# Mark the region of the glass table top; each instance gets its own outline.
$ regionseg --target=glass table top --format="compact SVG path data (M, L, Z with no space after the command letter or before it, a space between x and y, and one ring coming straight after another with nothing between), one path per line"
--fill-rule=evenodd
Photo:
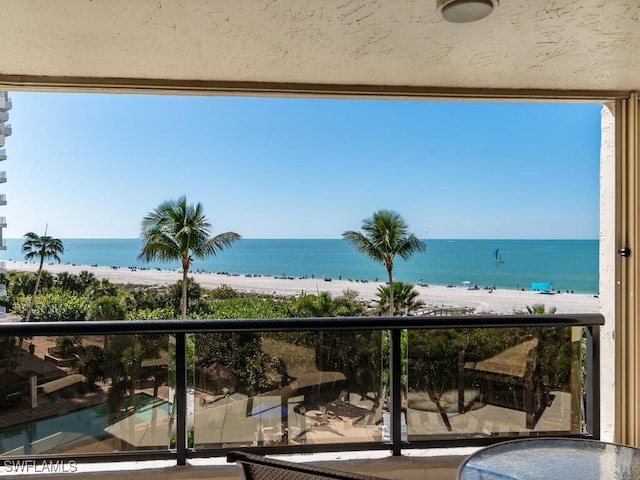
M458 469L458 480L535 480L539 479L588 480L625 480L640 479L640 449L591 440L547 438L545 439L527 439L511 441L497 444L479 451L467 458Z

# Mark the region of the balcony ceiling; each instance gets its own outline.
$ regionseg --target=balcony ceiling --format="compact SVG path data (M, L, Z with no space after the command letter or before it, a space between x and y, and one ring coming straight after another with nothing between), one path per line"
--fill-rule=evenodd
M451 24L438 17L434 0L60 0L51 3L39 0L0 0L0 89L75 88L134 85L138 88L160 87L251 90L247 84L268 85L275 91L332 88L357 85L369 88L461 89L615 91L640 90L640 1L631 0L502 0L492 15L476 23Z

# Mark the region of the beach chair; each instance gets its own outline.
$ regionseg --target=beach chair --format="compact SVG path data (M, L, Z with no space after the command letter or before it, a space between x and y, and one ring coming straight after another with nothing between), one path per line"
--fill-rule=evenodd
M350 480L385 480L381 477L376 477L358 473L340 471L322 467L296 463L268 458L258 455L242 452L230 452L227 457L227 462L236 462L240 470L240 478L243 480L314 480L327 479Z

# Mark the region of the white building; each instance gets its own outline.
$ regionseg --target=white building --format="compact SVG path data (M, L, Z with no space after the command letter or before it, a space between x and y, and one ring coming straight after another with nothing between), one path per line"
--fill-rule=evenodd
M0 91L0 146L4 147L6 137L10 136L12 132L11 125L7 123L9 116L9 111L12 107L12 103L6 91ZM6 242L3 237L3 230L6 226L6 217L0 216L0 250L6 250ZM6 151L4 148L0 148L0 162L7 159ZM5 171L0 171L0 184L5 183L7 178ZM0 206L6 205L6 194L0 194ZM5 263L0 261L0 273L6 273ZM6 315L6 311L5 307L0 307L0 319ZM6 294L6 286L0 283L0 294Z

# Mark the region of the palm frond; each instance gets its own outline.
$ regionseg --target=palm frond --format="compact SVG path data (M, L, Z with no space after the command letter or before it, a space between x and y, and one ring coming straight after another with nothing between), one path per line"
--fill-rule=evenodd
M343 238L349 243L362 253L374 260L380 262L384 262L384 253L372 239L357 231L348 231L343 233Z
M414 235L409 233L407 224L398 213L387 210L382 210L374 213L372 217L363 219L362 229L364 233L356 231L348 231L343 234L343 238L364 254L377 261L393 265L393 257L397 255L406 260L414 253L424 251L427 247L425 243Z
M63 242L59 239L48 236L40 236L33 232L29 232L24 235L25 239L22 246L22 252L25 256L25 260L42 259L53 259L59 262L61 261L60 256L64 251Z

